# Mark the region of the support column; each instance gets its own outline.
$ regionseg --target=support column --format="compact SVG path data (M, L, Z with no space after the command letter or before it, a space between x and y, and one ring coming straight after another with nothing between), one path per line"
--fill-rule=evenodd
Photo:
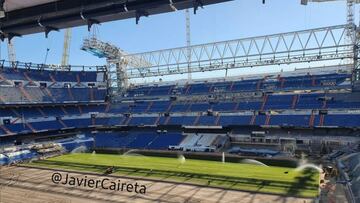
M353 90L358 91L360 91L360 63L359 59L360 55L360 47L359 49L360 43L360 30L358 26L355 30L355 37L354 41L355 41L353 50L354 56L353 63L354 61L354 68L352 78L352 82Z
M128 80L126 72L127 66L127 61L123 59L114 61L109 60L108 63L108 68L109 66L108 75L108 83L109 87L111 90L111 95L116 95L125 92L128 87Z

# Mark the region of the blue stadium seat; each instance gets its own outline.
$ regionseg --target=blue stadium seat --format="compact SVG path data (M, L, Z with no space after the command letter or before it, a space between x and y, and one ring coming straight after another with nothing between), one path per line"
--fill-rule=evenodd
M12 132L15 133L26 133L31 132L31 129L26 125L22 123L15 123L17 124L13 124L3 125Z
M310 115L271 115L270 123L269 123L270 125L289 126L296 126L305 127L309 127L310 117Z
M15 117L17 116L13 111L12 112L10 108L5 108L7 109L0 109L0 117Z
M172 112L187 112L188 108L189 108L189 104L174 104L171 108L170 112L171 111Z
M41 108L46 115L51 116L61 116L65 115L65 112L60 108L62 107L57 106L55 107L43 107Z
M137 138L137 134L131 134L124 132L114 132L112 133L99 133L95 134L95 147L102 148L122 148L126 147L127 148L129 144Z
M216 125L216 118L218 117L212 116L201 116L197 124L200 125L206 125L211 126Z
M156 101L155 103L154 101L151 107L148 111L149 113L152 112L166 112L166 111L168 108L170 104L170 101Z
M64 127L57 121L43 121L41 122L32 122L31 125L33 128L39 131L46 130L58 130Z
M225 126L234 125L249 125L252 116L221 116L219 121L219 125Z
M119 103L117 104L112 104L109 110L110 113L128 113L129 111L129 104Z
M109 120L112 118L96 118L95 121L95 125L100 125L107 126L109 122Z
M325 115L324 120L324 125L326 126L330 126L347 127L359 127L360 125L360 114L347 115L343 114L338 114L340 115Z
M171 116L168 124L171 125L193 125L194 122L196 117L192 116Z
M266 123L265 124L266 120L266 115L257 115L255 119L255 125L265 125Z
M264 110L271 109L291 109L292 105L292 102L294 95L269 95L266 103L264 107Z
M300 95L299 96L298 101L296 104L296 108L299 109L322 109L323 103L324 102L318 99L319 97L323 97L326 95L322 94L302 94Z
M104 112L106 108L106 105L91 105L87 106L81 106L82 110L83 113L98 112Z
M84 128L88 127L88 126L92 125L91 120L92 119L66 119L68 120L63 120L63 121L67 126L67 127Z
M148 148L148 145L159 135L155 132L140 132L142 133L138 133L136 139L131 142L130 143L128 146L130 148L134 148L139 149Z
M133 126L148 125L154 125L155 121L156 121L157 117L132 117L129 123L129 125Z
M209 108L210 110L210 105L207 103L195 103L191 105L191 112L204 112L208 110Z
M134 113L145 113L145 112L147 109L150 103L151 102L138 102L134 104L133 105L130 109L131 112Z
M236 107L236 103L234 102L221 102L213 105L213 110L216 111L234 111L235 107Z
M175 133L169 132L167 133L158 135L148 146L149 149L161 149L163 150L168 149L169 145L179 145L184 138L184 136L180 133Z
M124 119L124 117L113 117L109 118L107 125L108 124L109 126L118 125L122 125L122 123Z
M262 103L263 102L240 102L238 108L238 110L260 110Z

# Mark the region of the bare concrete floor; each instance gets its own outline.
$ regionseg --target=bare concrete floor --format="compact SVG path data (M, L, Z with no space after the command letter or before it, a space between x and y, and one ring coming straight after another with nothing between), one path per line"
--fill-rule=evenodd
M147 189L145 194L138 194L134 192L108 190L100 188L92 188L81 186L73 186L53 183L51 179L55 171L51 170L29 168L12 166L10 167L4 167L0 168L0 202L3 203L60 203L71 203L116 202L163 202L174 203L179 202L196 203L218 203L222 202L227 203L268 203L272 202L289 203L308 203L314 201L311 199L307 199L264 194L220 189L173 183L139 180L131 178L124 178L110 177L98 175L69 172L69 176L82 178L86 175L86 179L100 179L108 178L112 181L117 181L131 183L136 183L145 185ZM64 179L65 172L60 172Z

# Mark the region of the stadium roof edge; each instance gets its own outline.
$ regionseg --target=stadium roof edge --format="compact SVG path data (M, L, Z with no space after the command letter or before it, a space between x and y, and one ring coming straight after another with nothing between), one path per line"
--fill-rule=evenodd
M29 1L17 2L20 6L11 7L11 3L15 0L9 2L8 6L13 9L6 12L5 17L0 18L1 28L1 39L7 38L11 39L12 37L25 35L34 33L45 32L46 36L49 32L58 30L64 28L86 25L90 28L94 24L111 21L132 18L136 18L136 23L138 23L140 17L163 13L171 12L188 8L194 8L194 14L199 7L233 0L79 0L75 1L71 0L51 1L39 0L35 0L33 5ZM21 6L23 4L26 6Z

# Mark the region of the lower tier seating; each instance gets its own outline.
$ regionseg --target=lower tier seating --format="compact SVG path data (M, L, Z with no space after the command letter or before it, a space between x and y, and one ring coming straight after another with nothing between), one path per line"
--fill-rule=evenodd
M178 145L182 140L184 136L179 132L171 132L164 134L160 134L156 132L152 131L131 131L127 132L116 132L106 133L98 132L95 136L95 148L123 148L146 149L167 149L171 145Z
M115 115L102 117L78 116L59 118L52 117L45 120L38 119L31 121L22 119L18 119L13 122L0 125L0 136L21 133L31 133L50 130L59 130L63 128L85 128L98 125L103 126L107 126L126 125L130 126L153 125L208 126L247 126L251 125L262 126L305 127L305 128L321 126L326 127L334 127L357 128L360 126L360 114L339 114L317 115L308 113L310 114L286 114L264 115L235 115L221 114L217 116L207 116L173 115L165 117L161 116L155 117L142 116L138 115L135 117L126 117L122 115ZM146 134L143 138L149 140L149 142L158 135L156 134ZM146 147L141 143L133 142L134 147Z

